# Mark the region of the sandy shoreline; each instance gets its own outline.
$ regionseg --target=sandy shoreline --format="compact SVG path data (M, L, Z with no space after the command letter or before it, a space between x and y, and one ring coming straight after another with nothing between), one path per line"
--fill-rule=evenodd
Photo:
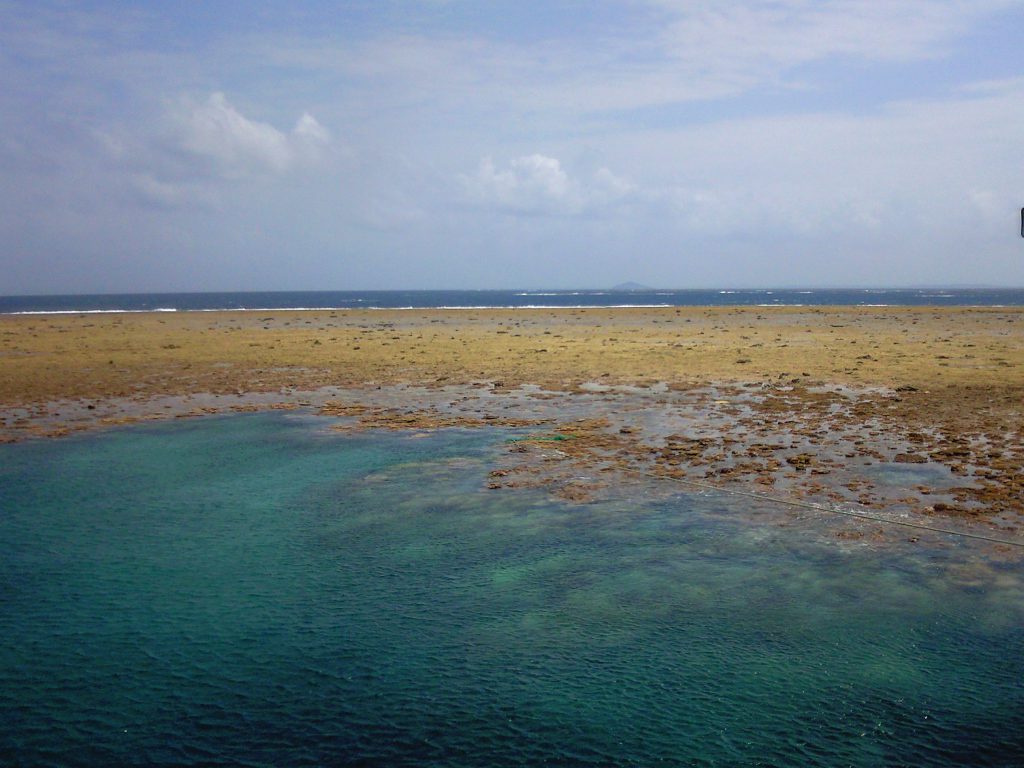
M553 434L574 432L564 458L602 471L640 467L668 475L770 489L775 493L900 510L919 516L952 516L1014 533L1024 514L1024 415L1024 308L842 307L685 307L648 309L287 311L0 316L0 440L9 441L149 418L300 405L347 417L353 426L419 429L457 424L534 423ZM879 466L933 471L936 483L880 481ZM533 481L512 464L494 477L494 488ZM584 501L593 490L560 482L564 497Z

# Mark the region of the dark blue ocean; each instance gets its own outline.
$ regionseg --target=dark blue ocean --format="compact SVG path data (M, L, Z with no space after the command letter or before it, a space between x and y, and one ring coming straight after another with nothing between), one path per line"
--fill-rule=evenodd
M818 515L778 520L760 501L716 493L630 491L594 504L564 505L537 489L487 490L488 471L506 450L507 430L339 434L323 416L267 413L133 427L56 440L0 445L0 765L490 766L1018 766L1024 764L1024 573L1020 560L972 541L944 537L879 549L838 540Z
M0 314L42 312L169 311L304 309L485 308L660 306L769 305L797 306L806 305L886 306L891 305L972 306L1024 306L1024 288L915 288L873 289L714 289L562 290L426 290L404 291L311 291L160 293L33 296L0 296Z

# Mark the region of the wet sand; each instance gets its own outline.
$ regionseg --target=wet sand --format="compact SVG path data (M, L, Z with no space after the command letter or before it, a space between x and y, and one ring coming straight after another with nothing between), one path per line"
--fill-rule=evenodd
M506 464L496 468L492 488L545 481L565 498L583 503L619 473L631 470L875 509L897 510L921 518L947 517L1014 534L1024 514L1024 308L689 307L657 309L280 311L0 316L0 440L11 441L147 419L258 408L307 406L340 418L340 427L421 429L498 424L532 430L533 439L510 445Z

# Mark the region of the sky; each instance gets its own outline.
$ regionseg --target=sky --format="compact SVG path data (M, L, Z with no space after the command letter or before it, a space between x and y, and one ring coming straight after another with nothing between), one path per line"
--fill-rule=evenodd
M954 285L1024 286L1024 241L1019 234L1024 188L1024 0L355 0L335 2L0 2L0 295L177 291L606 287L628 281L664 288L823 287Z

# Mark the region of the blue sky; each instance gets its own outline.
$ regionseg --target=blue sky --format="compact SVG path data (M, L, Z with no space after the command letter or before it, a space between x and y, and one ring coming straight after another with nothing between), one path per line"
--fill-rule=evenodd
M203 290L557 287L602 287L629 280L662 287L846 286L945 284L1024 285L1024 243L1018 231L1024 179L1024 0L943 0L599 1L410 0L399 2L18 3L0 1L0 294Z

